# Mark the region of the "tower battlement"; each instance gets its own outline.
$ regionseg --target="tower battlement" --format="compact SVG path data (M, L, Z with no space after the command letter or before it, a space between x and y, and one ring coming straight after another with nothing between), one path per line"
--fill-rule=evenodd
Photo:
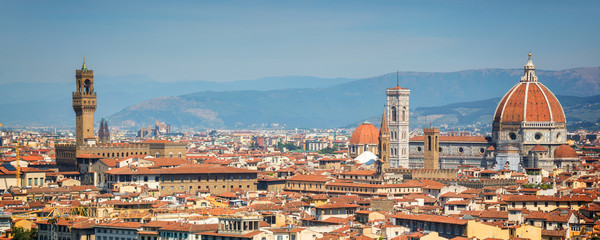
M436 127L425 127L423 130L425 134L432 133L430 134L436 133L440 133L440 129Z
M96 92L72 92L73 97L96 97Z

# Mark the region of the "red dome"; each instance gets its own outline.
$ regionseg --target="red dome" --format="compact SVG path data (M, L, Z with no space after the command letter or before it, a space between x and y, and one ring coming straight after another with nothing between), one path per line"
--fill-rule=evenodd
M373 125L371 123L365 122L358 126L354 131L350 139L350 144L354 145L363 144L377 144L379 143L378 138L379 132L377 128Z
M498 105L494 117L494 122L508 122L517 123L525 121L530 122L550 122L565 123L565 116L562 107L557 99L551 91L539 82L520 82L511 89L502 99Z
M568 145L564 144L555 149L554 158L578 158L579 156L573 148Z

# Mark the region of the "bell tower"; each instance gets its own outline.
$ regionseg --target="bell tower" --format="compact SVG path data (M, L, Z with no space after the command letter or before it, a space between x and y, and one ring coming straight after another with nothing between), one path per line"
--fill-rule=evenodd
M423 129L424 133L424 169L440 169L439 158L439 140L440 128L431 127Z
M96 108L96 93L94 90L93 81L94 79L93 70L88 70L86 64L86 58L84 57L83 65L81 69L76 70L76 90L72 95L73 99L72 101L74 110L76 114L76 144L80 146L85 144L87 140L95 139L94 130L94 115Z
M389 166L392 168L396 168L400 167L405 168L410 168L409 159L409 103L410 89L399 87L399 73L397 73L397 86L395 87L386 89L387 105L387 111L389 118L387 118L390 137L390 144L389 148L390 154L390 162Z

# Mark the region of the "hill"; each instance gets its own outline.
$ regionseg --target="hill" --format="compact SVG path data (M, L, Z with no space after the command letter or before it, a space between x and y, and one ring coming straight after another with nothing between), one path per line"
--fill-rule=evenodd
M360 121L369 116L378 116L382 111L385 101L385 89L396 85L396 72L376 77L352 81L325 88L312 88L263 91L208 91L172 97L154 98L126 108L110 117L112 124L128 127L144 126L156 120L164 121L183 129L228 128L260 128L275 124L293 128L329 128L342 126ZM398 75L400 86L411 88L411 108L424 111L413 111L413 123L454 124L472 124L473 121L485 124L489 122L483 113L493 110L498 101L490 98L503 96L519 80L523 70L484 69L445 73L427 73L403 72ZM537 71L539 79L556 94L573 95L600 94L600 68L581 68L559 71ZM427 109L426 107L445 105L449 103L460 103L461 107L455 108L458 114L454 115L450 113L448 107ZM574 102L584 99L569 99ZM437 111L435 115L426 111ZM583 85L589 87L577 87Z
M328 79L309 77L282 77L220 83L202 81L158 82L141 75L119 77L97 76L95 82L99 105L96 114L96 118L110 116L110 125L135 128L152 124L155 120L164 121L179 129L234 128L262 128L275 124L292 128L326 128L343 126L360 121L370 116L380 116L385 100L385 88L394 87L398 76L400 86L411 89L411 110L435 111L425 108L458 103L494 102L492 98L503 96L521 77L522 69L482 69L440 73L409 72L391 73L375 77L355 80L342 78ZM0 111L4 112L0 121L8 125L74 126L74 117L70 97L75 83L45 84L16 83L0 85ZM558 95L587 97L600 94L600 67L590 68L580 68L557 71L537 71L540 81ZM413 111L413 122L454 124L471 122L478 111L489 110L464 107L459 109L460 115L452 115L447 108L437 109L448 114L441 116ZM567 117L590 119L590 113L580 112ZM482 114L481 123L488 122ZM573 99L576 104L584 99Z
M306 76L295 76L273 77L225 82L197 81L190 81L160 82L143 75L110 76L102 75L96 75L94 80L98 101L98 107L96 113L98 119L109 116L129 106L153 98L186 94L202 91L221 91L254 90L263 91L307 87L328 87L353 80L346 78L322 78ZM72 82L60 83L35 83L25 82L0 84L0 111L3 112L0 121L6 125L17 126L74 126L74 115L71 105L71 92L75 90L74 75Z

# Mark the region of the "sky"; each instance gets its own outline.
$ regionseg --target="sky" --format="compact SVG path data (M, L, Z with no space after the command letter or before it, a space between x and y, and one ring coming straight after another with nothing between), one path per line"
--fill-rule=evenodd
M113 76L141 74L158 81L202 80L211 81L230 81L276 76L302 76L362 78L398 71L446 72L484 68L522 68L527 59L527 54L531 49L537 69L558 70L580 67L596 67L600 65L600 1L376 1L309 1L226 1L22 1L0 0L0 84L16 82L69 82L74 80L74 70L81 67L83 56L87 56L87 66L98 74Z

